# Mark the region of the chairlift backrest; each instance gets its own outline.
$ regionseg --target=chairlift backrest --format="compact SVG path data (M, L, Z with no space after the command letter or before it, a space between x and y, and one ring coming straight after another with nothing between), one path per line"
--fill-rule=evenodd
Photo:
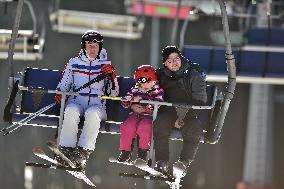
M42 88L51 90L55 90L59 82L62 75L61 71L43 69L31 68L26 68L24 72L23 86L28 87L38 88L40 87ZM36 109L39 109L48 105L54 101L54 94L45 93L40 100L38 107L34 107L34 100L31 92L25 91L24 90L22 94L21 109L21 113L32 113L36 111ZM53 108L44 113L50 115L59 115L59 107L57 106Z
M45 89L54 90L56 89L57 85L60 80L62 73L61 71L50 70L44 69L31 68L27 68L24 72L23 82L22 85L26 87L38 88L40 87ZM125 120L129 112L129 110L122 107L120 101L108 100L106 104L107 109L108 119L106 123L102 123L101 128L101 132L108 133L112 133L119 134L119 124ZM22 114L27 113L32 113L48 105L54 101L54 94L44 93L37 106L35 108L34 98L35 94L27 91L22 91L21 112ZM59 116L59 106L56 106L45 112L46 116L40 117L32 121L35 124L45 125L52 125L54 128L58 123L58 117L53 116ZM135 85L135 82L133 78L125 77L118 77L118 82L120 87L119 96L125 96L131 87ZM202 110L200 115L200 119L203 125L203 129L206 130L209 126L210 121L211 117L211 110ZM211 105L212 103L215 87L208 85L207 90L208 98L207 105ZM178 130L174 130L171 135L171 139L176 140L182 140L181 134ZM13 119L15 121L20 119L18 118L25 118L20 114L14 114L18 117Z

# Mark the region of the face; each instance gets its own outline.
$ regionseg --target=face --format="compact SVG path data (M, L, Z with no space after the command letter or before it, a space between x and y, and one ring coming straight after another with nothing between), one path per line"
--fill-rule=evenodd
M95 42L90 42L92 43L86 43L85 48L87 55L91 58L96 58L99 52L99 43Z
M174 71L174 72L179 70L181 66L181 60L178 54L179 53L171 53L168 58L164 63L164 64L169 70Z
M151 89L152 89L155 84L155 81L148 81L150 82L140 83L141 90L142 89L146 91L150 90Z

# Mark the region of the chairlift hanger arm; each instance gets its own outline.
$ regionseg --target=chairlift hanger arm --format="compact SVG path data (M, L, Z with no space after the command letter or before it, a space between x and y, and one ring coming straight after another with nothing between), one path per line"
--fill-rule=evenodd
M226 55L228 75L228 83L227 87L222 104L221 105L220 111L218 112L215 124L214 135L210 140L210 142L214 143L218 142L219 138L220 138L221 132L227 112L229 108L230 103L233 98L236 84L236 71L234 55L233 56L232 50L229 33L229 27L228 20L225 3L224 0L218 0L220 7L222 15L223 30L224 34L226 51Z
M15 19L13 28L12 33L11 42L10 40L8 55L8 64L10 67L10 81L9 85L12 86L13 86L14 82L13 80L14 76L14 70L12 60L13 62L13 57L15 45L18 32L19 25L22 13L23 3L24 0L19 0L17 6Z

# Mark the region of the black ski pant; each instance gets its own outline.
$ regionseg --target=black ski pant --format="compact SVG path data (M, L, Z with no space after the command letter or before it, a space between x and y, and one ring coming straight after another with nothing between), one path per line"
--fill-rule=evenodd
M172 107L161 106L158 111L157 117L154 122L154 127L153 134L154 140L155 156L157 161L162 160L169 161L169 139L171 132L174 127L175 122L177 119L177 115L176 110ZM182 133L183 141L183 147L180 156L181 160L194 160L195 155L196 155L202 134L203 130L201 126L201 123L196 116L193 116L189 111L184 120L184 126L180 129Z

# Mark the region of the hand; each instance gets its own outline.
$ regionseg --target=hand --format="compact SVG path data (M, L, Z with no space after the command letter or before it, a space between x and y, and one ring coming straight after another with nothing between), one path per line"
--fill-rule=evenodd
M131 96L124 96L126 97L122 97L121 100L127 102L129 102L133 100L133 97Z
M108 75L113 79L115 79L116 75L114 67L110 64L104 64L106 65L102 65L101 69L101 73Z
M56 103L59 104L61 104L62 95L60 94L56 94L54 98Z
M145 112L145 107L139 104L133 104L132 106L131 104L131 109L136 113L140 114Z
M151 104L147 104L149 105L146 105L145 110L146 113L151 114L153 113L153 106Z
M138 96L134 96L136 97L133 97L132 101L133 99L133 102L138 102L143 99L141 98L143 97Z
M121 98L121 103L122 107L127 108L129 108L131 105L132 96L126 96Z

